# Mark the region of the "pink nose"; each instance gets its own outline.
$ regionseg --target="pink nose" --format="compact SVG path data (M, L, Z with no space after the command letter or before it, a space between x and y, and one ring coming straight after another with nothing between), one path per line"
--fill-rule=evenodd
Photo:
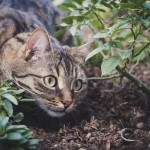
M65 108L68 108L72 103L72 101L68 101L66 100L61 102L63 103Z

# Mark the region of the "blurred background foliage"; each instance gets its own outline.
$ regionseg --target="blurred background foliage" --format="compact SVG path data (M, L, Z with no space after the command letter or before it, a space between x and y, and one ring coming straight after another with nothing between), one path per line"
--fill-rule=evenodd
M59 7L63 10L67 12L67 16L62 19L62 23L59 25L64 28L56 32L55 36L62 34L66 27L69 27L71 33L74 38L74 45L80 45L87 42L92 40L96 41L95 47L87 57L86 62L92 66L97 66L101 68L101 78L91 78L94 79L109 79L115 77L125 76L135 83L139 88L143 90L144 85L144 93L146 88L147 94L150 93L150 89L145 85L135 76L133 76L134 68L143 60L146 62L147 68L149 71L150 57L150 1L142 0L88 0L84 1L78 0L65 0Z

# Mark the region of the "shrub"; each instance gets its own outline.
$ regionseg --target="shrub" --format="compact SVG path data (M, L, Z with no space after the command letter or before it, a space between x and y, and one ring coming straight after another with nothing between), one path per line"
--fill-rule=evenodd
M31 149L36 149L36 145L38 144L40 140L38 139L34 139L32 136L32 132L28 127L24 125L20 125L20 123L23 118L23 113L19 113L15 115L14 116L14 112L13 105L18 105L18 102L21 101L25 101L28 99L21 99L23 98L19 95L24 92L24 90L15 88L16 87L12 87L12 82L8 82L10 81L7 82L3 84L0 84L0 149L18 150Z
M87 37L83 39L79 38L79 34L81 37L83 33L83 29L88 27L93 33L93 39L96 41L95 48L86 58L89 62L94 60L98 66L101 66L102 77L96 78L94 77L89 79L110 79L116 77L120 77L124 76L128 78L139 88L144 92L149 95L150 93L150 88L140 80L134 75L133 76L134 69L139 63L141 60L145 60L146 63L149 64L150 52L150 15L150 2L145 0L135 0L131 1L119 0L93 0L85 1L75 0L63 3L60 7L64 10L68 12L68 16L62 19L63 24L62 22L61 26L68 27L69 25L71 34L73 35L78 43L82 43L87 42L88 38Z

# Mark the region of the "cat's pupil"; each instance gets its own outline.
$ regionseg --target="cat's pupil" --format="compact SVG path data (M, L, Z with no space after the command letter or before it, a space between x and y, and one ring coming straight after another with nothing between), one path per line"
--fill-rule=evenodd
M50 77L48 81L49 83L49 85L52 81L52 80Z
M47 76L49 77L45 77L44 80L45 85L49 87L53 87L56 86L56 78L53 76Z

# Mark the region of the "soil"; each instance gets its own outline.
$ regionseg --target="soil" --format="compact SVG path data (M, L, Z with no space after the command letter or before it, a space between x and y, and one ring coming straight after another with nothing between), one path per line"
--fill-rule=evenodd
M90 80L88 89L87 96L81 105L77 109L77 110L60 119L48 117L45 112L43 112L36 107L30 111L25 113L25 118L24 123L32 129L34 133L34 137L43 139L43 141L38 145L37 150L146 150L150 149L150 103L150 97L146 96L144 93L139 90L127 79L123 78L119 84L115 84L118 82L116 79L112 80ZM136 68L135 73L137 77L141 79L150 87L150 74L148 69L148 72L145 62L139 66L141 67ZM94 76L100 76L100 72L98 68L88 68L87 73L89 77Z

